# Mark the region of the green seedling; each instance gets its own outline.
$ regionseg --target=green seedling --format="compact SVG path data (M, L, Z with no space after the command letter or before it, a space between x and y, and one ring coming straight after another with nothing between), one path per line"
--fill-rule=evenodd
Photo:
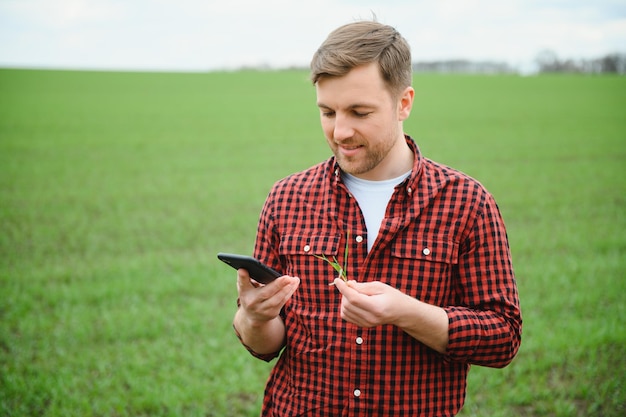
M332 266L338 273L338 277L342 279L347 282L348 281L347 274L345 266L347 265L348 254L349 248L349 239L350 233L348 230L347 234L346 243L344 254L344 261L343 266L340 264L335 256L333 256L332 260L327 257L324 254L320 255L313 255L316 257L323 260ZM334 285L334 282L332 282L328 285Z

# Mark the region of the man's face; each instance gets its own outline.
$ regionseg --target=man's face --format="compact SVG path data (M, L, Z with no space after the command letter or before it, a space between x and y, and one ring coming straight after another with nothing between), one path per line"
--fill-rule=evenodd
M401 122L409 116L414 92L409 86L399 98L393 98L380 74L377 62L352 69L347 75L340 77L323 78L316 83L317 102L321 115L321 124L328 143L343 171L364 179L375 180L387 179L389 173L401 148L406 146Z

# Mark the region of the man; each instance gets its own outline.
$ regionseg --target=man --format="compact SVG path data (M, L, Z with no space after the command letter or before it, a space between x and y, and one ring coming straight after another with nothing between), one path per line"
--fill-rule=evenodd
M403 121L409 117L414 98L409 45L394 28L375 22L357 22L340 27L331 34L314 55L311 66L323 131L334 156L326 161L278 182L272 189L261 212L254 256L285 275L264 286L252 282L246 270L238 270L239 307L233 325L240 339L253 355L268 361L280 355L268 381L261 415L267 416L453 416L463 405L469 364L503 368L516 356L521 340L521 314L505 228L494 199L478 182L459 172L423 157L414 141L403 132Z

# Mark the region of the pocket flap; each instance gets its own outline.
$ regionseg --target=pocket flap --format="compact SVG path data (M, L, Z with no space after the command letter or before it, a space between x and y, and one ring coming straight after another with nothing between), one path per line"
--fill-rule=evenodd
M283 235L280 242L279 251L281 255L337 255L341 236L338 234L312 234L300 233L302 234Z
M392 249L392 256L400 258L415 259L452 264L458 264L458 258L459 244L453 241L443 239L419 238L409 239L408 238L396 241Z

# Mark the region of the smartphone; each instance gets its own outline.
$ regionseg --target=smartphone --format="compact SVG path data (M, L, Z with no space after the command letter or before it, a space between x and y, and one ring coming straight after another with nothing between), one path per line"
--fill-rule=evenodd
M247 270L251 278L260 283L266 284L283 275L270 267L262 263L257 259L253 257L244 255L221 252L217 254L217 258L236 269L242 268Z

